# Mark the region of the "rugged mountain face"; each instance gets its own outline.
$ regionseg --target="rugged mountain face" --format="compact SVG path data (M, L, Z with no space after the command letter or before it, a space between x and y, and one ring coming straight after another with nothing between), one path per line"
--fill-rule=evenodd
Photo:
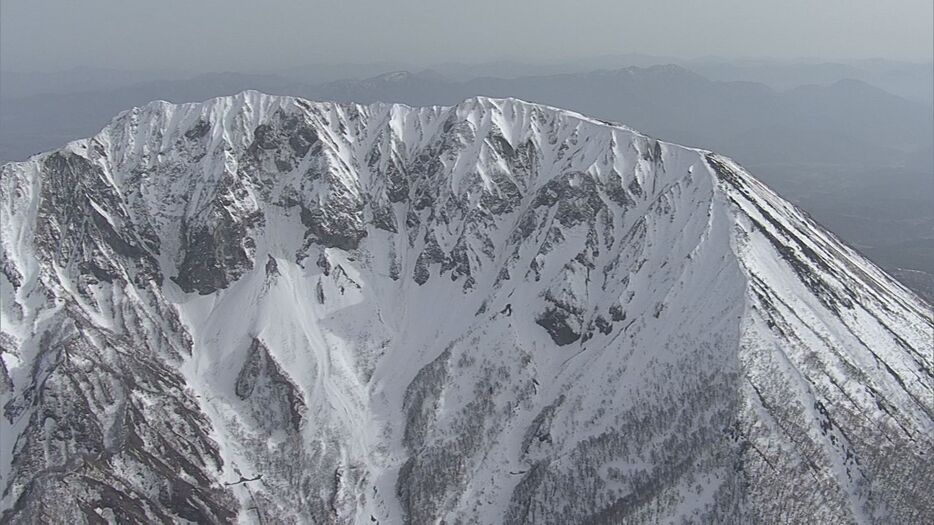
M199 522L430 523L797 522L930 522L934 516L932 309L723 156L653 140L625 127L515 100L470 99L454 107L332 104L250 93L179 106L158 102L123 113L97 136L1 169L2 277L0 488L4 522L194 521Z

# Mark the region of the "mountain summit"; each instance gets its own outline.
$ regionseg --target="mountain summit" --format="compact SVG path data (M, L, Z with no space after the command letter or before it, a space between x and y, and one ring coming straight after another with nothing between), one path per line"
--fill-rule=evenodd
M336 104L248 92L195 104L157 102L122 113L97 136L1 169L0 194L2 245L0 364L0 521L266 523L354 523L931 522L934 517L934 388L931 308L724 156L654 140L626 127L519 100L474 98L452 107Z

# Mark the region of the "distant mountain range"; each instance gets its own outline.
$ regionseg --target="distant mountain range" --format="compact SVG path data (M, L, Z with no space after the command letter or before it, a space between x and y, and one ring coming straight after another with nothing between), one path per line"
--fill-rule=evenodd
M858 164L883 162L895 165L907 162L934 142L934 124L924 106L890 94L861 81L843 80L822 86L804 86L780 92L758 83L711 81L682 67L669 65L587 73L514 78L481 78L463 82L449 82L435 73L393 73L361 81L340 81L317 86L309 91L321 99L367 103L379 100L419 105L448 105L471 95L511 96L571 109L626 123L653 134L730 153L745 162L757 164L785 161Z

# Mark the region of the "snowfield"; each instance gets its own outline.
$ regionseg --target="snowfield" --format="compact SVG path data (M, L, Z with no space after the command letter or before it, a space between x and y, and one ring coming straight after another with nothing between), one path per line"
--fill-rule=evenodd
M934 328L931 307L722 155L658 141L621 125L514 99L471 98L454 107L337 104L248 92L195 104L154 103L119 114L99 135L3 168L0 177L0 316L0 506L3 522L394 523L929 523L934 521Z

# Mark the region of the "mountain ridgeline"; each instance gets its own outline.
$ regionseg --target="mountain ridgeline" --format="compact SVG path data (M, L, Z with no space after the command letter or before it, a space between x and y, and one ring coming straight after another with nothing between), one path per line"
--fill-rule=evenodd
M252 92L190 104L153 103L121 113L98 135L2 168L0 195L2 238L0 365L0 521L266 523L568 523L717 522L925 523L934 520L932 308L724 156L655 140L624 126L513 99L472 98L451 107L319 102Z

